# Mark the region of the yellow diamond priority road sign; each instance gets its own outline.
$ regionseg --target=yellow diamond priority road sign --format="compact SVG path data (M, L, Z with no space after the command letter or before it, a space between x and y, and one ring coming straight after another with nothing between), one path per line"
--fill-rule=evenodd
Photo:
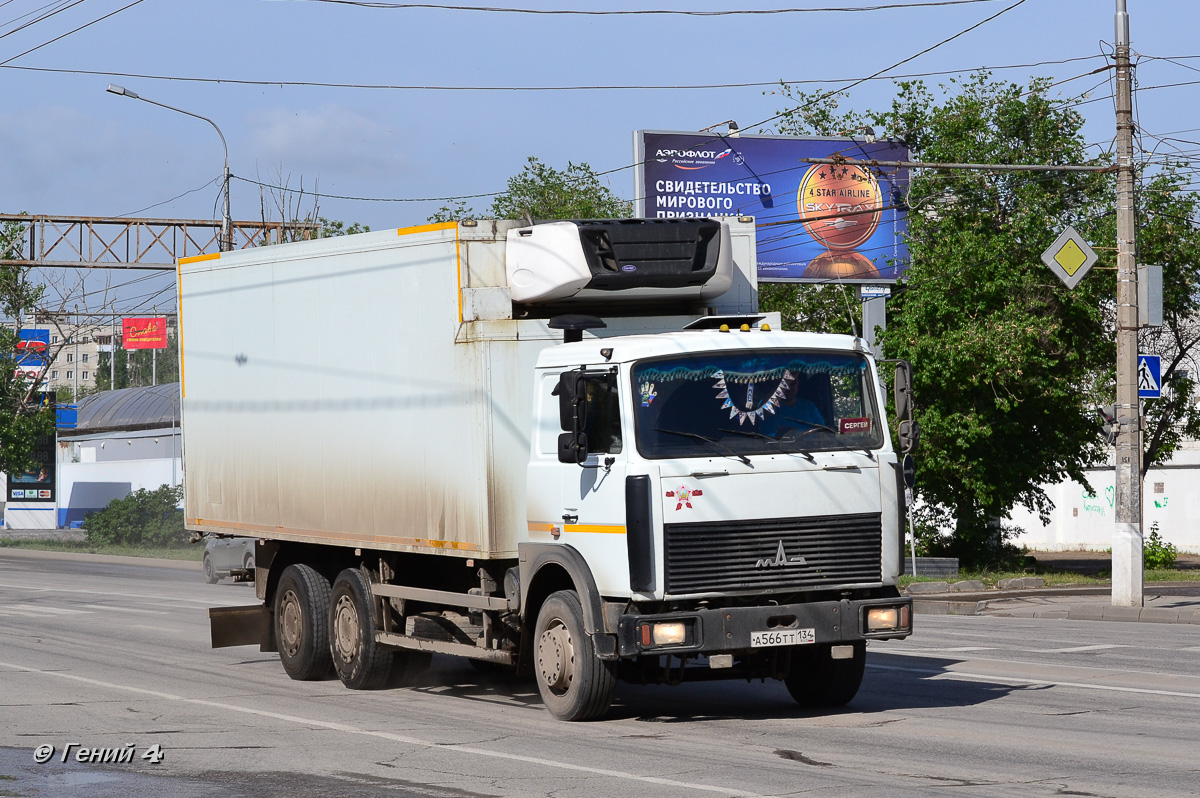
M1062 281L1068 289L1073 289L1096 262L1098 257L1089 245L1071 226L1067 226L1053 244L1041 254L1041 259Z

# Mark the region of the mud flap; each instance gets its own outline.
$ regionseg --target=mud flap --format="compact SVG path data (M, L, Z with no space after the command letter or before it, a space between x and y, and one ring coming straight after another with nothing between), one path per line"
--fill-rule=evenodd
M210 624L211 648L217 648L247 645L259 645L262 652L276 651L270 612L264 604L246 606L211 608L207 610Z

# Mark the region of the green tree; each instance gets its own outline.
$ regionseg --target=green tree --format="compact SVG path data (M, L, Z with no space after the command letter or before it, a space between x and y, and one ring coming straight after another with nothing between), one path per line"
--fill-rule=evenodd
M632 212L632 203L620 197L600 181L600 176L586 163L568 163L566 170L558 170L530 156L521 172L508 179L506 190L495 198L489 211L490 218L519 220L613 218L628 217ZM462 200L455 200L443 206L427 219L431 222L441 222L473 217L474 211Z
M366 232L370 232L370 227L356 222L347 224L345 221L330 219L322 216L316 218L320 226L320 237L325 238L356 234ZM306 222L311 221L306 218Z
M114 499L102 510L88 513L83 524L88 542L97 545L117 545L163 547L175 547L184 545L190 536L184 526L184 512L177 508L183 497L183 487L164 485L152 491L140 489L121 499Z
M968 562L993 562L1004 555L1004 530L998 522L1018 503L1047 517L1051 506L1041 485L1070 478L1087 485L1084 469L1104 455L1092 407L1102 396L1101 378L1115 361L1115 350L1105 313L1115 294L1114 272L1099 269L1069 292L1040 261L1040 254L1068 223L1092 241L1111 240L1104 222L1112 206L1112 177L1090 173L1003 173L939 170L915 174L909 196L908 241L911 259L907 289L895 298L884 344L887 354L917 363L914 390L924 437L920 478L923 497L944 510L955 531L948 550ZM939 103L921 84L902 84L900 97L879 121L908 141L914 159L930 162L1027 163L1096 163L1087 156L1080 113L1047 97L1050 80L1034 80L1029 87L994 82L979 73ZM1113 266L1112 253L1102 250L1102 266Z
M1162 356L1163 398L1143 401L1145 423L1142 474L1170 457L1184 440L1200 438L1200 410L1195 401L1198 383L1194 370L1194 360L1200 348L1200 228L1196 225L1200 214L1200 195L1186 188L1189 182L1182 172L1189 165L1168 163L1157 175L1147 181L1138 195L1138 261L1162 265L1164 276L1163 327L1142 329L1139 338L1139 351Z
M33 282L30 269L16 265L0 265L0 313L9 322L0 327L0 470L9 473L24 471L36 466L34 451L39 441L54 434L55 413L53 407L37 402L42 380L31 382L15 377L22 321L38 307L45 293L45 286ZM18 260L24 258L24 242L27 237L28 225L19 221L9 221L0 225L0 260Z
M1084 469L1106 455L1093 406L1112 399L1115 355L1112 333L1115 287L1112 249L1099 248L1101 263L1070 292L1040 263L1040 254L1069 223L1096 245L1116 240L1111 174L915 170L911 176L908 219L909 271L889 304L889 324L882 340L886 354L914 362L916 406L924 437L918 463L918 491L932 509L931 520L955 530L940 550L979 565L1005 556L1005 532L999 521L1018 504L1047 515L1050 504L1041 486L1069 477L1087 485ZM785 92L798 106L783 118L780 132L839 134L869 123L882 135L904 139L914 161L1105 165L1105 159L1090 158L1080 131L1084 120L1072 104L1049 97L1050 79L1035 79L1027 86L993 81L986 72L943 88L937 98L922 82L903 82L889 110L862 114L840 111L835 97ZM1146 409L1152 423L1144 466L1169 453L1182 437L1200 432L1193 401L1194 380L1182 373L1200 338L1196 301L1200 256L1196 195L1183 190L1185 181L1169 169L1147 179L1140 197L1139 258L1164 264L1166 326L1145 341L1169 355L1164 379L1175 391ZM802 288L791 293L770 286L763 299L829 328L843 311L841 300Z

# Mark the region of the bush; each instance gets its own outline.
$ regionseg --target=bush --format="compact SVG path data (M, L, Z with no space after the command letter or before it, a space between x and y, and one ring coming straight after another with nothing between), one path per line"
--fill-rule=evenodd
M1158 532L1158 525L1156 521L1152 526L1149 537L1144 541L1144 568L1149 570L1160 569L1170 569L1174 568L1178 553L1177 547L1162 540Z
M163 485L152 492L141 488L124 498L111 501L104 510L88 513L83 523L88 542L97 545L119 545L165 547L181 546L187 542L189 536L184 526L184 512L177 507L183 496L183 486Z

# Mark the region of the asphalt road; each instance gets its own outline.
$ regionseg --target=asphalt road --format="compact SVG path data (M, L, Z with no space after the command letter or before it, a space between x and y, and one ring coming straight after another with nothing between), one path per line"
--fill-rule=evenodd
M199 571L38 558L11 559L0 552L0 795L116 797L365 796L738 796L765 795L889 796L1179 796L1200 794L1200 626L918 615L918 632L907 641L871 645L863 690L845 711L820 714L799 710L779 683L714 683L669 687L620 686L610 719L594 724L559 724L541 709L532 682L480 672L460 661L441 657L418 687L367 693L347 691L337 682L300 683L289 681L275 657L252 648L209 650L204 607L253 603L250 585L204 585ZM136 755L129 764L75 762L79 747L123 750L130 744ZM54 746L49 763L34 763L36 748Z

